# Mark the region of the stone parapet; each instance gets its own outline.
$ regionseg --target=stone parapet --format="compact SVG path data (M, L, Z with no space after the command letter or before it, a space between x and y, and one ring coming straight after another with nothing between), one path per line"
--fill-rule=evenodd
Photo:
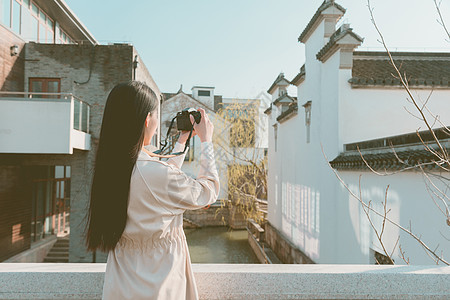
M447 299L450 288L450 268L441 266L333 265L277 265L221 264L194 264L193 268L198 288L200 299ZM0 299L101 299L106 264L11 264L0 264Z

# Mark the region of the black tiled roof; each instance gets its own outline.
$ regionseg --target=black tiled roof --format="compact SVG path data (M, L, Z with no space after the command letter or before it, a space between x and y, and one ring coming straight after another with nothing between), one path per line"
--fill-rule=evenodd
M434 138L428 129L423 131L387 137L353 143L345 144L344 147L345 151L354 151L359 148L360 150L367 149L377 149L391 146L403 146L408 145L419 144L423 142L435 142ZM444 127L440 128L433 129L434 134L438 140L445 140L450 138L450 136L446 129ZM447 128L450 128L448 125Z
M421 139L432 149L437 149L437 146L429 131L420 131L421 140L416 133L412 133L389 137L343 145L345 150L330 162L333 168L344 170L369 170L365 163L361 157L362 154L367 163L375 170L393 170L398 170L407 167L413 166L419 163L427 163L437 159L430 151L426 150L424 145L422 144ZM450 147L450 136L442 127L434 131L442 146L448 151ZM434 164L430 167L437 167ZM357 150L359 148L361 155Z
M339 10L344 14L347 10L340 5L334 2L334 0L325 0L318 9L301 34L298 39L299 42L304 42L303 39L307 36L309 32L312 28L314 24L319 17L323 11L332 6L336 7Z
M297 102L294 102L290 104L288 109L282 113L277 117L277 121L281 123L281 122L286 120L290 118L291 116L296 115L298 110L298 106Z
M296 97L292 97L287 94L284 94L282 95L275 100L274 100L273 104L276 105L283 99L286 98L292 101L293 102L297 101L296 100Z
M431 86L450 87L450 53L427 53L405 52L391 52L394 61L402 74L406 74L407 79L410 86ZM354 51L353 56L352 78L348 81L354 86L401 86L400 79L394 77L392 74L397 75L390 61L386 52L372 52Z
M430 151L423 149L416 149L399 151L387 148L382 151L377 153L368 153L365 151L360 151L364 158L364 159L370 167L376 170L399 170L407 167L411 167L419 163L428 163L436 160L436 158ZM332 161L330 163L333 168L340 170L369 170L358 151L350 155L343 153L338 156ZM430 164L428 168L437 168L436 164ZM448 168L450 166L444 166ZM400 162L398 158L400 158Z
M302 64L304 65L300 68L300 72L291 80L291 84L295 85L296 86L301 83L304 78L305 78L306 72L305 68L305 64Z
M347 25L349 24L344 24L337 30L332 34L327 44L324 45L320 51L316 54L316 58L321 61L326 55L333 47L338 41L348 34L349 35L353 36L354 38L360 42L363 42L363 38L358 35L351 30L354 30Z

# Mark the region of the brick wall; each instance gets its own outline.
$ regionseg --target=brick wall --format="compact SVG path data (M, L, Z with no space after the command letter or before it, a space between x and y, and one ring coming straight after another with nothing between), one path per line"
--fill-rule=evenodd
M0 91L23 91L24 87L24 53L23 51L25 43L21 38L0 24ZM19 48L19 55L15 56L11 56L10 51L10 47L16 44Z
M71 210L70 221L71 227L69 253L69 262L93 262L92 253L86 252L84 231L89 202L90 188L92 180L93 170L103 114L107 96L110 91L117 83L132 80L132 61L133 47L129 45L59 45L28 43L26 46L25 85L28 89L28 77L50 77L61 78L61 92L72 93L91 105L90 117L91 151L74 150L74 154L70 156L71 174ZM97 253L97 262L106 262L106 253Z
M19 189L32 192L21 184L18 190L19 175L25 172L24 166L41 165L71 165L71 200L69 262L93 262L93 254L86 251L84 231L89 202L90 188L92 180L93 170L103 114L107 96L110 91L117 83L131 80L133 75L132 61L136 52L132 45L68 45L28 43L24 46L21 40L19 58L11 58L8 44L15 42L19 43L19 38L0 25L1 53L2 71L8 78L3 78L1 89L15 91L28 91L28 81L30 77L52 77L61 79L61 93L72 93L91 105L90 117L91 151L83 151L75 149L73 155L13 154L0 154L0 169L1 180L0 185L0 221L0 230L5 231L0 233L0 258L21 252L30 246L31 195L19 195ZM25 226L18 232L23 233L23 245L18 242L13 247L10 243L7 251L1 252L8 240L12 240L12 226L22 222ZM159 90L142 61L137 68L137 79L145 82L159 93ZM106 262L107 253L97 253L96 262ZM7 220L2 214L11 214L11 220Z
M52 77L61 79L61 92L72 93L91 105L90 120L90 132L92 136L92 151L83 151L75 150L68 163L71 167L71 209L70 222L71 226L69 258L71 262L92 262L92 255L85 250L83 233L88 204L93 162L99 135L103 111L107 93L117 83L125 80L130 76L128 68L130 61L131 48L125 49L118 47L105 48L101 46L95 47L91 45L63 45L28 43L26 47L25 82L25 89L28 90L28 78L33 77ZM42 164L52 158L41 156L39 163Z
M314 262L304 253L285 238L282 233L281 233L268 222L265 225L265 240L270 247L281 261L286 264L313 264Z
M225 206L221 208L220 206L212 206L207 209L187 210L182 216L193 222L197 225L204 226L227 226L229 221L229 209Z
M31 247L31 240L30 232L31 226L31 199L30 195L31 190L27 187L29 183L26 177L26 172L19 166L10 166L0 165L0 255L0 262Z

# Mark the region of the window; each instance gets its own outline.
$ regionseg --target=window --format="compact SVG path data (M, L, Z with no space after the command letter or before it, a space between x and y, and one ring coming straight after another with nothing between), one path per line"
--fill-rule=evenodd
M391 259L385 255L378 252L376 250L370 249L370 251L372 255L371 260L373 264L380 265L388 265L393 264L394 260L391 261Z
M1 21L6 27L10 27L11 25L11 0L0 0L1 4Z
M67 35L61 27L60 27L59 23L55 23L56 33L56 38L55 43L62 44L74 44L75 42L70 38L68 34Z
M34 93L60 93L60 78L29 78L29 92ZM41 95L37 94L39 95L32 95L33 98L58 98L61 96L57 95Z
M13 2L12 21L12 28L15 33L20 34L21 32L21 25L20 27L21 19L21 5L15 0Z
M31 0L0 0L0 21L7 27L12 29L16 33L22 36L26 41L36 41L42 43L55 43L55 36L54 32L55 24L53 20ZM73 42L73 39L68 38L69 42Z
M306 137L307 143L310 143L310 134L311 116L311 107L312 101L307 101L303 106L305 109L305 117L306 133Z
M67 232L69 225L70 197L70 166L33 166L28 168L28 175L30 173L32 184L31 238L32 242L38 241L47 235Z
M277 140L278 126L276 123L274 126L273 124L274 130L274 134L275 152L277 151Z
M199 90L198 92L198 96L210 96L210 91L204 90Z

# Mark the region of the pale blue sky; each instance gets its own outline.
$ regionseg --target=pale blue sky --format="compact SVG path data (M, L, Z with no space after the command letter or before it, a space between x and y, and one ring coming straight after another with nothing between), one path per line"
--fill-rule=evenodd
M216 86L216 94L228 97L253 98L262 90L267 90L278 74L283 71L288 79L292 79L304 62L304 47L296 40L323 0L138 0L65 0L69 6L100 43L105 44L109 42L130 42L135 45L151 74L162 91L167 92L176 92L182 83L185 92L190 92L191 87L196 85ZM450 51L450 43L445 40L445 32L437 22L437 14L432 0L371 0L377 22L384 34L388 44L392 49L416 51ZM349 23L356 33L365 38L360 50L380 48L374 28L370 21L366 0L340 0L336 1L348 10L342 20ZM441 11L450 27L450 0L442 0Z

